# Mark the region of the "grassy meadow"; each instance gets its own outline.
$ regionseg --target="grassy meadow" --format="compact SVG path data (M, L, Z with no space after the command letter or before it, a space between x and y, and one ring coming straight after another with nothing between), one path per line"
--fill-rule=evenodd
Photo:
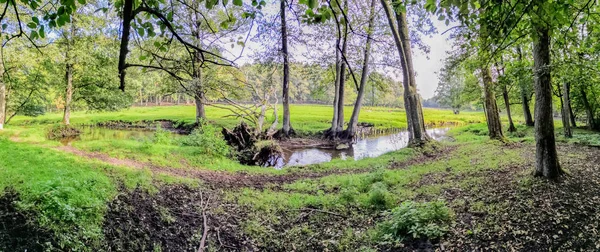
M157 106L155 107L135 107L115 112L73 112L71 116L71 124L77 124L94 125L101 122L114 121L136 122L140 121L169 120L187 123L195 123L195 106ZM329 128L333 111L332 106L320 105L290 105L292 127L300 134L314 134ZM403 109L378 107L362 107L359 121L372 123L380 130L406 128L406 117ZM434 109L424 108L424 114L426 125L439 125L445 123L459 125L486 121L482 112L463 112L458 115L453 114L451 110ZM240 122L240 118L232 117L233 113L227 109L208 106L206 112L208 120L215 125L231 128ZM37 117L16 116L7 127L13 126L39 125L59 123L62 119L62 113L52 113ZM344 110L346 122L351 118L352 107L347 105ZM272 122L274 118L271 110L268 114L268 121ZM282 106L278 108L280 122L282 117Z
M533 128L518 125L516 133L506 133L507 143L488 140L482 113L472 112L455 115L449 110L425 109L425 120L430 124L459 124L448 133L449 139L414 149L407 148L359 161L339 160L303 167L289 167L280 170L242 165L226 157L216 155L223 146L215 145L205 146L193 145L194 135L177 137L160 130L145 137L75 141L66 146L45 138L46 130L62 118L56 113L35 118L17 117L0 135L0 222L8 224L0 226L0 251L195 251L201 242L206 224L208 250L213 251L408 251L426 247L433 250L476 250L480 248L516 250L554 250L596 247L599 239L592 231L600 222L594 206L599 204L600 177L597 168L600 133L577 129L573 139L564 139L557 128L560 163L570 175L560 182L552 183L531 176L535 148ZM193 106L173 107L138 107L118 112L90 113L74 112L72 122L79 125L118 120L129 121L164 119L193 122ZM330 109L324 106L294 105L292 109L292 124L307 135L327 128ZM378 129L403 128L405 118L402 110L382 108L365 108L360 121L374 123ZM208 117L217 126L234 126L239 119L224 118L226 111L208 107ZM489 239L507 241L504 247L493 247ZM562 244L546 240L547 236L561 237ZM543 220L560 220L550 224Z

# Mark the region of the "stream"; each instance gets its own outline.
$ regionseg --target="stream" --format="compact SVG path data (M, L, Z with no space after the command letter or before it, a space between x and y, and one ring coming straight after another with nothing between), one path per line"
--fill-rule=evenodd
M301 166L328 162L334 159L351 160L358 160L370 157L375 157L404 148L408 145L408 131L402 131L397 133L375 136L370 136L358 139L351 147L342 150L318 148L316 147L303 148L283 149L283 156L279 157L275 163L274 167L278 169L288 166ZM82 127L82 134L76 137L64 138L59 141L64 145L70 145L75 141L119 140L143 140L153 137L154 130L142 130L138 129L134 130L112 129L101 127ZM426 130L430 136L437 141L446 138L446 133L451 128L435 128Z
M284 149L284 155L278 159L275 168L282 168L286 166L300 166L328 162L334 159L338 159L347 160L351 159L358 160L365 158L378 156L407 147L409 135L408 130L396 133L377 136L371 136L357 140L350 148L342 150L317 148ZM426 130L429 136L436 140L442 140L446 137L446 133L451 128L435 128Z

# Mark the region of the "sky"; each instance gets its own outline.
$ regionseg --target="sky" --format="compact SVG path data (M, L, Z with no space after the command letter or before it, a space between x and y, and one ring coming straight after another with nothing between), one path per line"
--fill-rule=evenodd
M424 99L427 99L433 97L439 81L437 73L443 66L443 61L446 57L446 52L452 49L452 43L448 39L450 33L440 34L450 28L441 22L436 20L434 24L439 32L429 37L424 37L422 38L425 43L430 46L430 51L428 55L426 55L418 50L413 50L413 62L416 75L416 80L419 92Z
M422 41L430 47L430 52L427 54L413 47L413 61L416 77L417 88L423 99L428 99L434 96L439 81L437 73L443 66L443 62L446 57L446 52L452 49L452 44L449 38L449 33L441 34L449 28L444 22L434 19L433 23L437 30L437 33L430 35L421 35ZM240 57L236 60L236 64L240 65L252 62L250 56L254 51L258 51L264 46L258 41L248 41L244 48L237 46L228 50L231 57ZM297 50L296 52L291 51L293 61L304 61L299 57L306 48L298 47L291 47L290 50ZM393 75L393 78L401 79L401 75ZM256 33L256 27L254 27L251 36ZM278 10L273 8L272 12L276 13ZM272 6L267 7L272 9Z

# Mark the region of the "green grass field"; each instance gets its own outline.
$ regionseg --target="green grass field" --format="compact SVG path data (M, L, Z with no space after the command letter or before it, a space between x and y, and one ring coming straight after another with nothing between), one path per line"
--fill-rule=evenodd
M97 112L93 113L83 112L72 112L71 123L93 125L101 122L112 121L118 121L134 122L144 120L169 120L190 123L195 122L195 106L165 106L161 107L137 107L115 112ZM300 134L312 134L320 132L330 127L333 110L331 106L319 105L292 105L290 109L292 126ZM372 123L380 130L406 128L406 117L403 109L376 107L363 107L358 121ZM463 112L458 115L453 114L451 110L433 109L424 108L424 116L426 124L434 126L445 123L461 125L486 121L482 112ZM16 116L7 127L15 126L53 124L62 121L62 113L54 113L36 117ZM232 113L228 110L209 106L206 110L208 120L217 125L227 127L232 127L239 123L241 119L232 117ZM351 117L352 107L348 106L344 109L346 121ZM274 119L271 112L268 119L271 123ZM278 108L280 121L282 108Z

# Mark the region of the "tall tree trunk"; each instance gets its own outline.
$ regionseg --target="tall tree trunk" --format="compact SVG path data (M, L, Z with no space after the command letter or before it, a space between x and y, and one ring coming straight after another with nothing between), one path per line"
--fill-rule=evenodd
M338 100L337 116L338 120L337 125L337 131L342 131L344 126L344 118L345 88L346 70L346 66L347 68L346 62L342 60L340 67L339 77ZM345 33L343 41L342 50L342 58L347 52L347 29L343 32Z
M195 102L196 114L196 123L199 127L201 122L206 120L205 106L206 100L206 91L204 88L202 68L202 55L200 51L196 51L193 58L193 67L192 77L194 81L193 90L193 94ZM193 19L191 25L193 28L193 35L196 40L195 42L197 47L201 48L204 35L202 28L203 19L200 14L196 11L192 11L190 15ZM198 9L201 7L199 0L198 2L193 2L196 4L195 8Z
M525 86L523 83L520 83L521 95L522 101L523 115L524 113L525 122L527 126L534 126L534 123L529 105L529 95ZM517 47L518 57L518 61L522 63L522 52L520 47Z
M364 94L369 74L369 62L371 45L372 41L372 37L371 37L374 24L375 10L375 0L371 0L369 21L367 31L367 37L365 46L364 51L364 57L361 78L360 84L356 100L351 118L348 127L347 132L347 136L351 138L355 136L358 123L358 120Z
M281 32L282 42L283 68L283 83L282 87L283 91L283 127L282 132L284 136L288 136L293 133L293 128L292 130L290 119L289 96L289 60L287 39L288 37L287 32L285 11L286 7L286 0L281 0L280 3Z
M504 138L502 131L501 123L500 119L499 112L494 92L494 85L492 80L491 73L489 66L486 65L481 68L481 73L483 81L484 87L484 99L486 114L486 118L489 135L490 139L503 140Z
M409 134L409 146L417 146L425 143L431 139L427 134L425 128L421 102L420 96L417 91L413 66L410 39L408 31L408 25L406 19L406 13L396 13L395 17L398 25L398 28L394 22L394 17L391 9L386 0L380 0L385 13L400 56L403 73L404 98Z
M63 123L66 125L70 125L70 113L72 100L73 90L73 56L71 55L71 51L73 46L73 42L75 38L75 32L74 21L70 26L70 38L67 38L67 48L65 52L66 60L66 71L65 76L66 86L65 101L64 108Z
M528 126L534 126L534 123L529 104L529 96L526 91L526 89L522 86L521 87L522 106L525 120L525 124Z
M563 89L561 101L562 101L562 110L563 128L563 132L566 138L571 138L572 136L571 122L570 103L570 99L568 90L568 86L567 82L563 82L563 86L562 87Z
M503 97L506 109L507 115L509 122L509 127L508 131L511 132L515 132L516 130L515 126L513 122L510 107L510 101L508 91L506 85L503 85Z
M4 130L4 124L6 120L7 115L6 114L7 109L6 104L6 85L3 78L5 69L4 66L3 53L2 55L3 51L0 47L0 130ZM0 34L2 34L2 30L0 28Z
M345 93L346 67L348 67L345 60L341 60L340 73L338 96L339 97L338 102L337 116L338 120L337 127L338 131L342 131L344 127L345 115L344 116ZM349 20L344 20L347 15L343 15L344 17L343 41L341 54L342 58L346 57L347 53L348 43L348 28ZM344 0L343 7L345 9L341 10L346 13L348 12L348 1Z
M569 101L567 104L569 110L571 125L574 129L575 128L577 127L575 115L574 115L571 102L570 95L571 87L570 83L567 83L567 91L566 91L569 96Z
M535 175L553 179L557 178L562 172L559 163L556 148L554 129L551 81L550 62L550 45L549 28L544 24L533 22L533 40L534 44L533 49L535 81L534 85L535 93L535 128L536 150L536 168Z
M72 99L73 90L72 75L72 65L68 62L66 68L66 76L65 74L66 85L65 102L64 106L63 123L66 125L70 125L70 111Z
M128 52L128 48L130 32L131 28L131 21L133 20L134 16L133 10L134 0L123 0L122 24L122 28L120 46L119 58L118 67L120 83L119 89L124 91L125 87L126 64L126 60Z
M201 92L195 95L196 119L196 124L198 124L199 125L202 121L206 119L204 100L204 94Z
M6 119L6 86L3 80L1 78L0 80L0 130L3 130L5 121Z
M338 46L339 46L341 42L341 38L339 36L336 41L336 61L335 86L334 97L333 110L334 108L332 123L330 133L332 137L333 138L337 137L338 131L339 131L338 126L338 115L339 93L340 79L341 61L341 57L340 50L338 50Z
M511 132L516 132L516 129L513 122L512 117L510 106L510 100L506 82L502 86L502 93L505 106L507 112L507 116L509 121L509 127L508 131ZM500 67L497 63L495 65L498 76L504 76L504 66ZM501 55L500 60L501 64L504 64L503 60Z
M586 113L587 117L587 125L590 130L596 129L594 115L593 110L589 101L587 97L587 93L585 91L583 87L580 90L580 92Z

